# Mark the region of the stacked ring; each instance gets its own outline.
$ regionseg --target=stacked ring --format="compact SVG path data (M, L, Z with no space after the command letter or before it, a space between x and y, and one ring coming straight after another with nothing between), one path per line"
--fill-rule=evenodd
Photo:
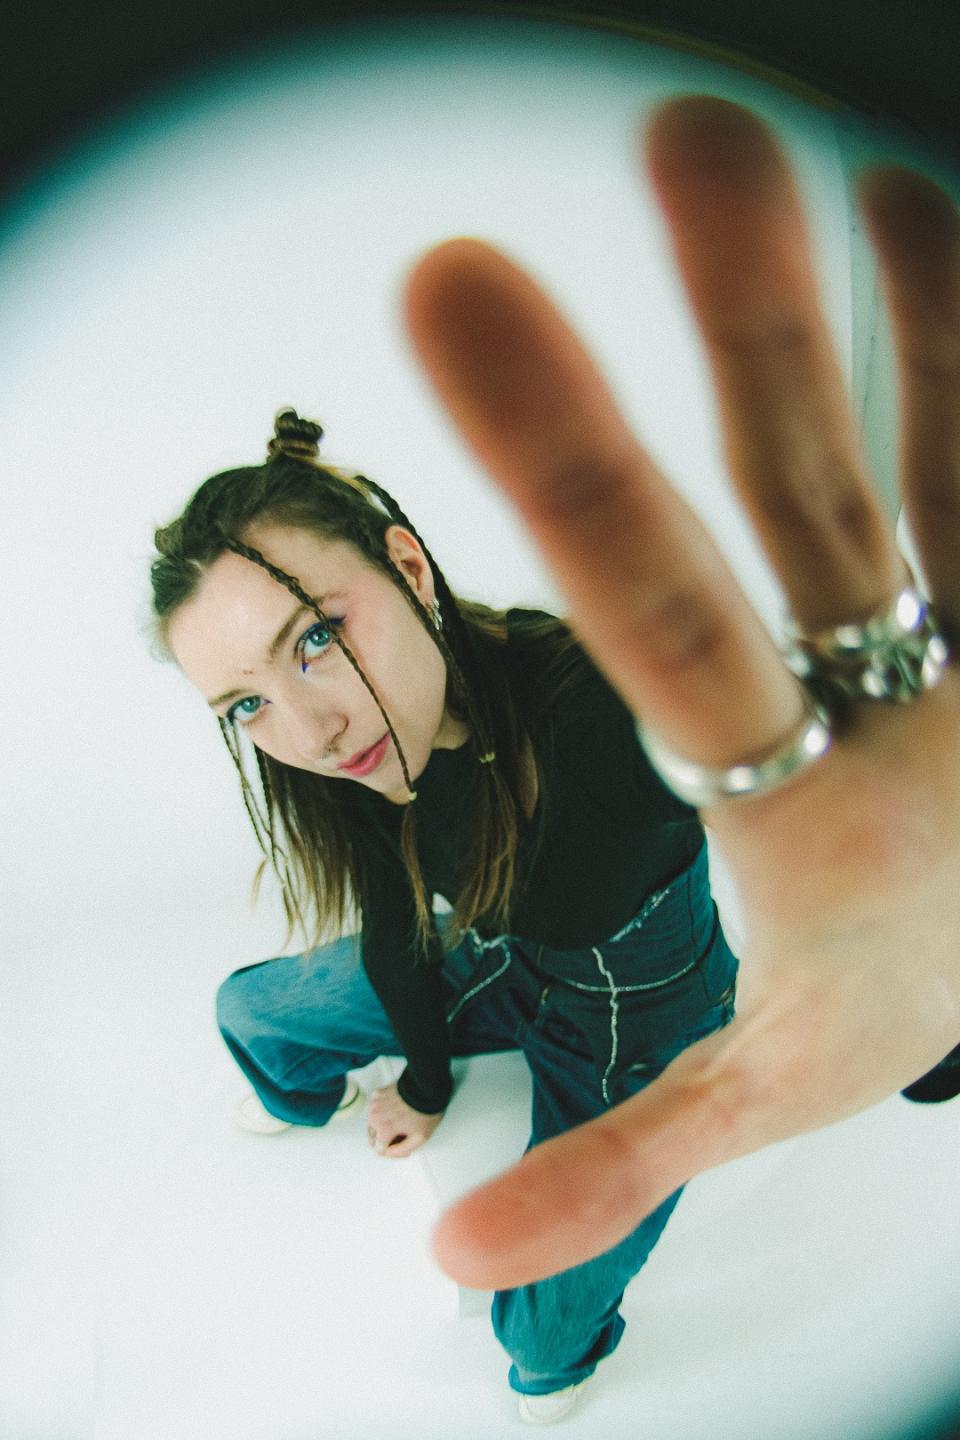
M940 683L953 654L932 606L909 586L900 591L893 603L862 623L823 628L812 632L790 621L781 654L804 690L805 713L789 735L766 755L725 768L710 768L674 754L656 734L638 724L637 733L646 753L666 784L683 800L698 808L726 799L766 794L804 773L830 750L836 717L854 701L908 704Z

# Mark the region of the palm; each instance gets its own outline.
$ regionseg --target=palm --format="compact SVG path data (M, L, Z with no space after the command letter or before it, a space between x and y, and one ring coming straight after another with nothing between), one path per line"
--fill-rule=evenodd
M553 1273L607 1249L691 1175L773 1141L841 1119L912 1082L960 1038L960 676L953 667L939 687L906 707L861 703L850 730L814 768L770 795L718 804L705 812L739 888L747 933L737 1019L686 1052L646 1091L588 1125L536 1148L514 1170L460 1202L442 1221L435 1242L444 1267L467 1284L513 1286ZM454 241L427 255L412 277L408 297L410 329L427 371L466 438L516 505L564 587L579 635L635 713L678 753L712 767L767 753L799 719L798 688L712 541L626 426L588 355L546 298L505 258L475 241ZM884 515L871 490L817 295L799 202L785 161L763 125L726 102L692 99L663 107L647 135L647 160L711 362L731 474L798 621L814 628L863 619L885 604L907 578ZM960 622L960 365L960 226L950 204L928 181L892 170L873 177L862 197L887 284L902 370L902 487L932 598L953 633Z
M853 735L797 784L742 806L718 806L709 818L741 893L748 943L738 1027L750 1037L752 1064L760 1060L773 1105L764 1119L771 1140L839 1119L902 1088L944 1056L960 1035L960 761L960 677L950 673L941 687L908 709L863 715Z

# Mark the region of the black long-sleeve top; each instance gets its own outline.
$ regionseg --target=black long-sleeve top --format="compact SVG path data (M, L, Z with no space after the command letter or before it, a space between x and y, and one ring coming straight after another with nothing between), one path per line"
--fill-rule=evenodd
M535 750L542 775L541 801L528 823L521 819L518 853L519 882L511 907L509 934L556 949L580 949L604 942L631 920L647 896L690 864L703 843L703 831L695 810L673 796L653 769L637 739L633 715L586 657L582 681L557 709L544 707L545 645L524 632L525 619L543 619L543 612L515 609L508 611L508 642L499 651L505 676ZM395 1030L408 1063L397 1085L403 1100L419 1111L435 1113L444 1109L451 1095L450 1051L439 962L442 954L436 936L426 961L416 941L416 915L412 890L401 855L400 836L404 808L359 785L351 796L352 829L363 856L361 895L363 966ZM436 749L415 784L417 849L427 894L453 902L462 886L480 768L474 745L469 740L457 750ZM486 939L504 930L479 918L474 926ZM537 825L541 802L546 804L546 826Z

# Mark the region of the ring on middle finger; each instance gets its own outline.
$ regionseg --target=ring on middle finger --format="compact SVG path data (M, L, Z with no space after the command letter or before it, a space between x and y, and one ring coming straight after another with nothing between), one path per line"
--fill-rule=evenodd
M786 664L813 696L833 711L851 700L868 700L905 704L941 682L951 653L933 608L911 585L903 588L890 605L860 623L842 624L813 631L789 621L782 651Z

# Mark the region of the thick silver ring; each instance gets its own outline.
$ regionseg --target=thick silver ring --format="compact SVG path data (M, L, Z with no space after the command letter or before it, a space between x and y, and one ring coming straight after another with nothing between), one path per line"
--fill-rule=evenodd
M950 659L950 649L932 606L911 585L903 588L887 608L860 624L846 624L810 631L792 621L785 626L785 640L781 650L787 665L816 698L832 710L838 701L867 700L904 704L940 683Z
M832 740L828 711L809 695L805 693L806 713L785 740L763 758L751 763L739 763L727 768L709 768L676 755L657 737L637 724L637 734L650 760L668 786L683 800L697 808L738 797L766 794L803 773L829 750Z

